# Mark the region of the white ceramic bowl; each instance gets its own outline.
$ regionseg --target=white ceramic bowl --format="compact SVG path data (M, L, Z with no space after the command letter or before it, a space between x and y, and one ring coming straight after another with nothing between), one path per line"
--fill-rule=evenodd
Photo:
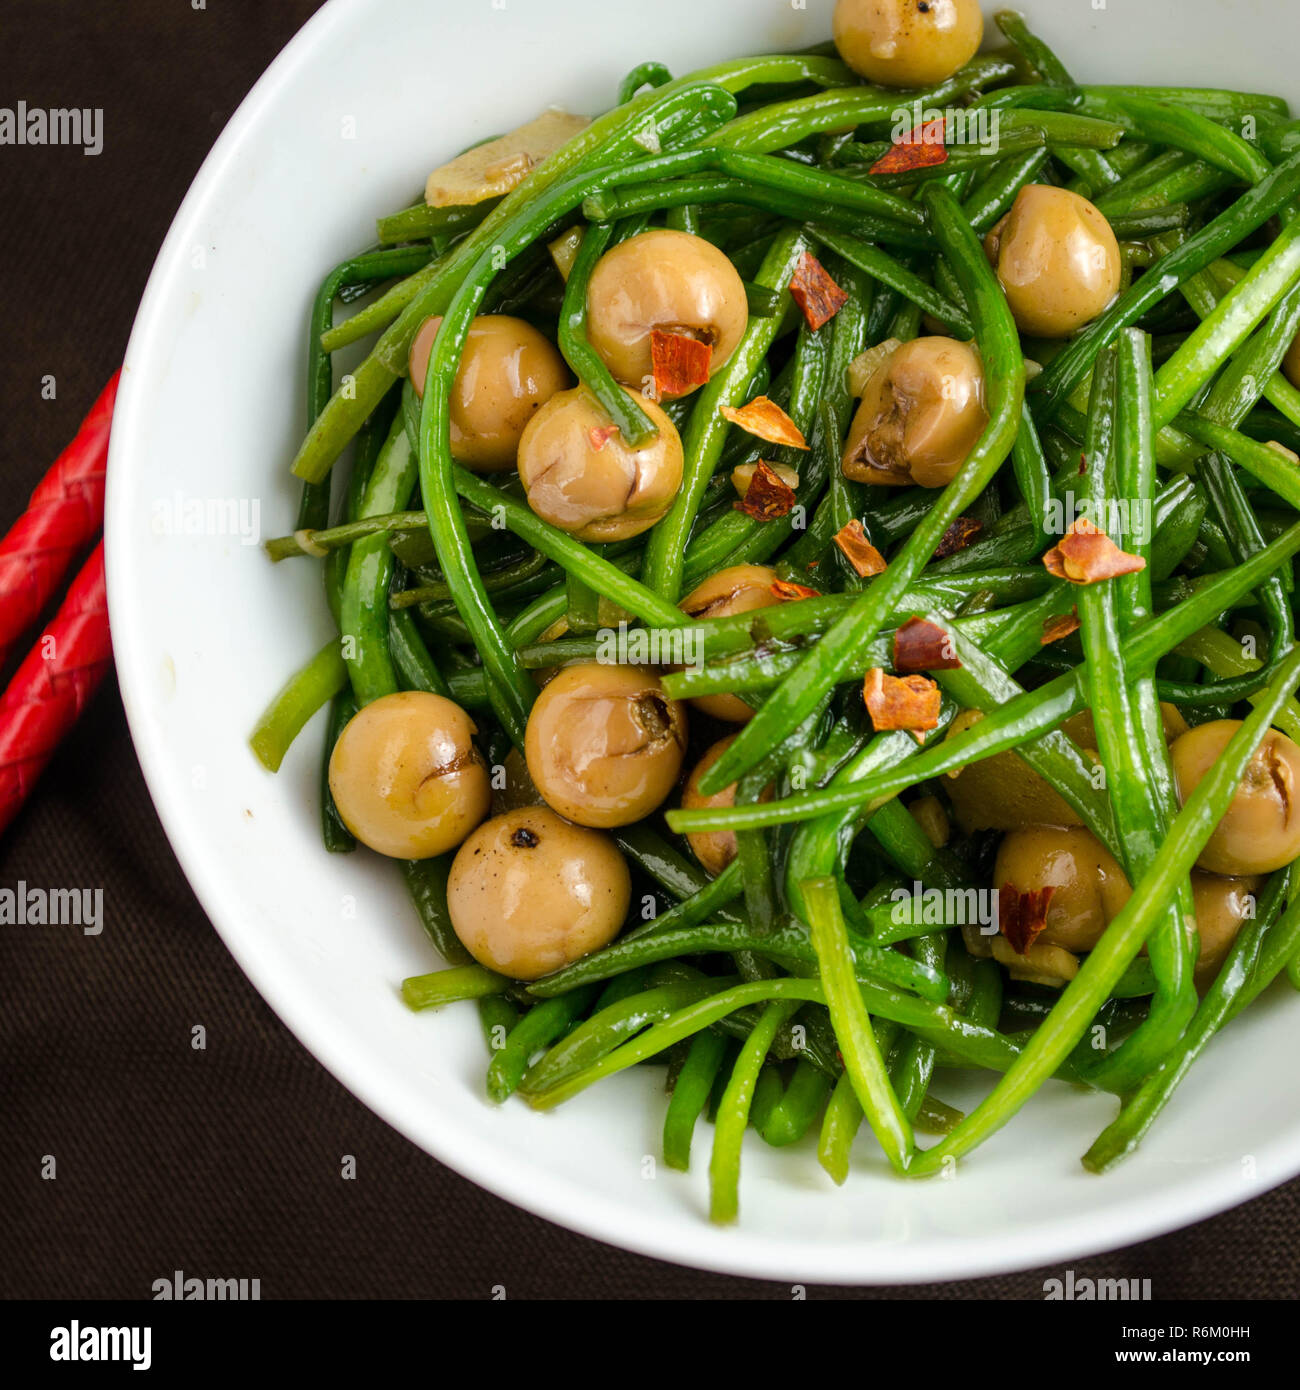
M202 168L159 255L131 339L113 433L107 520L111 615L123 697L148 783L175 850L205 909L253 983L310 1050L351 1090L414 1142L484 1187L554 1221L615 1244L685 1264L791 1281L912 1282L1056 1262L1160 1233L1248 1199L1300 1170L1300 1121L1287 1103L1300 1002L1276 991L1209 1050L1137 1156L1103 1179L1084 1174L1077 1157L1112 1114L1113 1101L1051 1085L950 1180L911 1183L887 1177L869 1139L860 1139L848 1186L835 1191L807 1144L781 1153L751 1141L744 1152L741 1224L717 1230L705 1219L708 1131L698 1132L696 1170L685 1177L654 1165L664 1105L658 1070L642 1069L597 1087L553 1115L483 1099L484 1047L472 1007L414 1016L398 1001L398 981L436 966L392 867L365 853L333 858L320 848L315 812L320 723L311 725L277 777L262 772L245 738L268 695L331 632L313 563L271 564L237 535L187 534L186 506L222 498L258 504L263 537L292 529L297 490L286 469L303 427L304 322L323 271L372 237L373 217L410 203L430 167L469 142L527 119L549 102L593 112L610 105L623 72L651 57L679 72L742 53L807 46L828 36L831 0L655 0L333 0L286 48L240 108ZM1293 55L1300 24L1288 0L1111 0L1104 9L1034 0L1023 5L1081 78L1232 86L1297 94ZM945 1078L941 1093L963 1104L971 1090Z

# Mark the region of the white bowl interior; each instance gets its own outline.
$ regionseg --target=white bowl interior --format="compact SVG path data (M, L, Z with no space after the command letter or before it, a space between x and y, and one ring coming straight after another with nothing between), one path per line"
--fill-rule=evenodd
M396 995L402 977L437 967L392 867L365 853L333 858L320 847L315 809L320 718L308 728L277 777L261 771L244 740L270 693L332 632L313 563L271 564L238 534L188 533L187 507L224 499L258 509L262 537L292 529L298 489L286 470L303 426L304 331L309 302L324 270L372 238L372 218L411 202L429 168L469 142L524 121L550 102L591 113L610 105L622 73L648 57L681 72L739 53L806 46L828 36L831 1L661 0L651 9L607 0L483 0L334 0L297 37L247 99L205 164L161 251L131 339L113 437L107 516L111 612L122 691L147 780L172 843L204 907L254 984L315 1055L373 1109L440 1160L523 1207L612 1243L695 1266L798 1281L907 1282L1020 1268L1131 1242L1244 1200L1300 1170L1300 1123L1287 1105L1297 1002L1276 991L1209 1051L1136 1157L1102 1180L1084 1174L1077 1158L1111 1115L1113 1102L1051 1085L951 1180L912 1184L888 1177L868 1136L859 1139L854 1174L838 1193L817 1165L810 1143L779 1153L753 1141L745 1147L740 1226L719 1231L705 1219L708 1131L699 1130L695 1171L687 1178L655 1165L664 1103L657 1069L625 1075L542 1117L516 1101L498 1110L483 1098L484 1045L471 1006L414 1016ZM1027 0L1029 15L1082 79L1233 86L1294 94L1295 11L1275 0L1112 0L1102 8ZM974 1098L970 1082L945 1077L937 1091L960 1105Z

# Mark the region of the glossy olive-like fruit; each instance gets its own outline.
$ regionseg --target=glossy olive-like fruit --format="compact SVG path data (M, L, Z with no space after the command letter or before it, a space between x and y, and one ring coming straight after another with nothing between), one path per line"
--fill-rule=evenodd
M1080 825L1078 815L1051 785L1014 752L1009 751L966 765L958 773L946 775L945 785L959 826L968 834L981 829L1006 830L1038 825ZM1091 713L1085 710L1065 720L1060 730L1095 762L1097 741ZM1162 702L1160 709L1166 741L1176 738L1189 727L1174 705ZM955 717L946 737L952 738L984 717L977 710L964 710Z
M1041 825L1073 826L1081 823L1077 814L1052 786L1016 754L1009 751L965 765L959 772L946 774L945 784L957 823L966 834L985 829L1009 830ZM945 737L952 738L981 721L984 716L979 710L965 710L956 715Z
M1195 870L1190 875L1193 892L1195 917L1199 944L1194 976L1197 989L1203 993L1213 982L1243 924L1256 914L1256 895L1263 882L1260 876L1226 877Z
M523 433L518 452L518 467L530 507L539 517L586 542L608 542L632 538L650 528L668 512L680 488L683 468L682 445L676 428L656 403L629 391L658 427L658 437L638 448L628 447L589 392L580 387L560 392L538 411Z
M1068 826L1081 824L1078 815L1050 784L1016 754L1009 751L965 765L959 772L947 774L945 784L957 823L966 834L985 829L1011 830L1027 826L1049 825ZM953 719L945 738L952 738L981 721L984 716L979 710L963 710Z
M1081 827L1029 826L1009 832L1003 839L995 861L993 887L998 890L1009 883L1021 894L1050 887L1055 889L1048 904L1045 929L1036 940L1074 952L1088 951L1096 944L1108 924L1128 900L1132 890L1118 862L1089 831Z
M1198 866L1213 873L1235 876L1267 873L1286 866L1300 854L1300 808L1296 799L1300 791L1300 747L1276 729L1269 729L1249 762L1244 775L1226 811L1197 860ZM1215 720L1189 730L1172 744L1170 752L1179 797L1184 803L1219 757L1241 724L1238 720Z
M762 565L742 564L720 570L702 582L679 602L679 607L694 618L719 618L758 610L782 602L772 587L778 579L775 570ZM714 718L733 723L745 722L753 716L754 709L738 696L727 694L694 697L690 702L696 708Z
M536 329L521 319L500 314L475 317L469 331L450 397L450 441L452 456L472 470L485 473L509 470L515 465L521 435L536 412L569 382L569 371L555 346ZM430 352L441 323L441 317L426 318L412 343L409 356L410 379L418 395L423 394Z
M699 781L737 737L730 734L711 745L692 770L684 787L681 805L687 809L730 807L734 805L736 789L735 782L709 796L701 795L698 789ZM686 835L689 845L702 867L712 876L718 875L733 861L737 853L737 843L734 831L701 831ZM770 801L774 790L769 787L764 789L759 801Z
M563 668L542 690L530 713L525 738L527 766L534 785L551 808L578 824L605 828L630 824L649 814L667 798L680 771L688 737L684 705L668 698L656 674L632 667L591 663Z
M650 229L620 243L602 256L592 272L587 292L587 330L590 343L618 381L648 393L654 389L650 334L655 329L704 341L711 347L710 376L720 370L734 351L748 323L748 306L743 282L729 259L716 246L700 237L672 229Z
M944 81L973 57L983 37L983 18L978 0L838 0L832 19L832 35L843 62L871 82L894 87L925 87Z
M1121 280L1121 259L1117 240L1106 218L1086 199L1064 188L1029 184L1021 189L1009 213L988 233L985 246L1019 329L1027 335L1048 338L1065 336L1095 319L1118 293Z
M931 489L946 486L955 476L989 422L984 403L984 375L979 356L971 346L944 336L920 337L898 347L870 376L850 428L842 459L844 476L860 482L884 485L918 484Z
M464 842L453 861L447 884L447 903L452 925L459 939L479 964L515 979L530 980L546 975L611 942L625 921L630 898L630 872L620 851L608 835L569 823L546 807L519 808L485 822Z
M358 840L382 854L402 859L419 859L441 854L459 844L488 812L490 798L489 775L471 739L477 728L462 708L442 696L421 692L402 692L384 696L363 707L346 725L330 756L328 780L341 820Z

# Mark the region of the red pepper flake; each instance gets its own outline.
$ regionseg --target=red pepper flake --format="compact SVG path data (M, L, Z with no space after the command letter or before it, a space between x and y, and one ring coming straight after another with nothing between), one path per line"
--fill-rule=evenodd
M777 580L770 585L770 592L781 601L786 601L818 597L822 596L818 590L789 581Z
M707 343L690 336L651 329L651 350L652 370L656 392L659 399L679 397L707 383L713 348Z
M1085 518L1078 518L1058 543L1041 558L1050 574L1077 584L1089 584L1145 569L1145 560L1120 550L1108 536Z
M886 570L887 564L883 557L867 538L859 520L853 518L832 539L860 578L867 578L881 574Z
M1057 888L1053 885L1022 893L1011 883L1006 883L999 888L999 926L1002 933L1017 954L1025 956L1035 940L1046 927L1048 906Z
M907 673L934 670L960 669L962 664L957 657L950 634L934 623L919 617L913 617L896 630L894 638L893 661L896 672Z
M589 438L592 449L599 452L613 435L619 433L619 426L611 424L605 427L593 426L589 431Z
M740 408L724 405L719 407L719 414L748 433L770 443L805 450L809 447L802 433L788 414L767 396L759 396Z
M1080 453L1080 462L1078 472L1079 476L1085 475L1087 471L1087 455L1084 453Z
M1068 637L1080 628L1080 622L1076 611L1072 609L1071 613L1066 615L1058 615L1044 620L1041 641L1041 645L1045 646Z
M943 164L949 158L945 140L945 118L940 116L918 127L913 128L893 142L890 149L869 168L868 175L902 173Z
M837 314L850 297L829 275L819 261L808 252L804 252L794 272L789 286L792 296L803 313L810 330L816 331Z
M967 548L983 530L983 523L972 517L959 517L948 527L933 554L932 559L941 559Z
M759 521L775 520L788 515L797 501L795 491L784 482L767 463L759 461L744 497L733 504L736 509Z
M941 703L940 689L935 682L921 675L891 676L878 667L866 672L863 691L864 700L876 731L896 730L923 731L938 728Z

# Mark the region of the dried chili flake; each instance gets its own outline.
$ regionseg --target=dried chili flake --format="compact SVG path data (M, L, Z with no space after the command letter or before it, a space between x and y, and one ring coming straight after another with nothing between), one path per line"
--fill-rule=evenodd
M891 148L868 169L869 175L903 173L944 164L949 157L945 141L945 118L940 116L922 125L913 128L893 141Z
M1120 550L1106 533L1084 518L1078 518L1058 543L1041 558L1050 574L1076 584L1089 584L1145 569L1146 560Z
M720 406L719 413L726 419L748 433L770 443L805 450L809 448L804 436L790 416L778 405L766 396L758 396L742 407Z
M917 674L897 677L877 668L866 673L863 691L864 700L876 731L901 730L916 732L934 729L938 726L941 702L940 690L935 682Z
M834 542L859 577L866 578L881 574L887 569L887 563L881 554L867 538L860 521L852 519L833 537Z
M947 529L935 550L932 558L941 559L967 548L982 531L983 523L973 517L958 517Z
M589 439L592 449L596 451L601 450L610 439L619 432L619 427L613 424L604 427L594 426L589 429Z
M771 584L770 589L773 595L782 601L786 601L817 597L821 597L819 590L790 581L776 580Z
M962 664L957 657L951 637L944 629L926 619L913 617L897 629L894 636L893 659L895 670L901 673L911 673L929 670L943 670L960 669Z
M1045 646L1068 637L1080 628L1080 621L1076 613L1073 609L1070 614L1058 615L1044 620L1041 641L1041 645Z
M656 393L659 399L677 397L708 383L712 349L708 343L690 336L654 329L650 332L652 370Z
M775 520L788 515L797 501L795 491L767 464L761 461L756 465L754 473L743 498L733 504L736 509L759 521Z
M789 286L792 296L802 312L810 330L816 331L837 314L850 297L829 275L819 261L808 252L804 252L794 272Z
M1046 927L1048 906L1056 890L1054 885L1022 893L1012 883L1006 883L999 888L999 929L1017 955L1026 955L1036 939Z
M732 472L732 482L739 496L743 498L747 493L758 467L757 462L738 465ZM778 478L793 490L797 491L800 479L797 470L780 463L772 463L767 465Z

